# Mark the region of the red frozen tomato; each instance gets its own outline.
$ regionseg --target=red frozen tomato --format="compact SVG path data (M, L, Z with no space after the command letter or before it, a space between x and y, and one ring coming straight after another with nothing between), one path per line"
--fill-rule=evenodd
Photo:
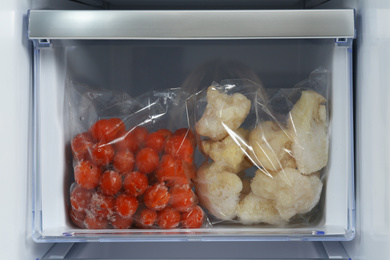
M190 129L186 128L182 128L177 130L172 134L175 136L181 136L185 138L190 140L194 148L196 147L196 138L192 131Z
M188 179L192 180L195 179L197 171L196 165L194 164L195 163L191 164L185 161L182 161L183 166L185 174L186 175Z
M119 213L114 213L114 215L110 218L111 224L115 229L127 229L131 228L133 221L133 217L127 218L122 217Z
M138 142L139 147L143 147L149 133L147 129L143 127L139 126L132 129L132 132L136 141Z
M144 194L144 193L148 187L148 179L146 175L139 172L133 172L126 174L126 175L123 182L123 186L126 193L134 197L138 197L140 195Z
M161 161L156 173L157 180L160 182L165 182L166 186L170 187L176 184L189 184L189 180L186 175L185 173L185 169L183 166L182 160L180 159L174 158L173 156L169 155L164 155L161 159Z
M91 229L104 229L108 228L108 225L109 223L106 217L99 216L92 213L88 213L86 216L84 221L86 228Z
M165 144L164 151L165 153L177 158L179 158L191 164L193 163L194 148L190 140L190 139L187 138L181 135L174 135L168 139Z
M77 211L71 207L70 210L70 216L72 223L73 223L78 226L78 227L83 228L85 227L84 222L86 214L85 212L81 211Z
M152 149L158 153L162 152L166 138L162 134L155 132L150 134L149 134L145 142L145 147L148 147Z
M179 224L181 219L181 215L180 212L179 212L168 206L168 207L165 208L157 213L158 214L157 221L157 225L161 228L166 229L170 229L178 227Z
M189 211L181 214L181 221L183 228L198 228L202 227L204 219L205 214L201 207L197 205Z
M78 134L74 137L71 143L71 145L72 153L75 159L79 161L87 159L89 159L89 155L90 151L95 143L95 141L91 135L90 133L86 132Z
M153 172L156 170L159 164L159 156L153 149L149 148L143 148L137 153L136 158L136 165L139 171L146 174Z
M154 224L157 218L157 212L146 208L138 211L137 212L135 216L135 222L137 227L146 229L147 228L151 228Z
M89 131L95 140L105 142L110 142L117 138L117 137L125 131L125 125L123 121L121 119L117 118L113 118L109 119L103 119L99 120L93 124L89 130Z
M134 154L138 151L139 147L139 144L133 133L129 131L125 131L127 132L123 132L115 141L114 144L113 144L116 151L128 150L132 152Z
M100 168L96 165L91 162L91 161L85 160L87 161L82 161L78 162L74 169L74 173L75 179L78 185L86 189L92 189L97 187L98 186L101 173Z
M133 216L133 215L136 211L138 207L138 200L134 197L124 193L120 195L116 198L116 200L115 205L117 213L121 216L125 218L129 218Z
M104 194L108 196L112 196L118 193L122 187L122 179L119 173L115 171L110 170L105 172L104 172L100 179L100 183L99 185L102 192Z
M161 210L166 207L170 199L170 195L166 186L162 184L155 184L147 189L144 195L144 203L148 208L152 210L157 211Z
M190 210L197 202L197 198L195 194L192 190L189 185L174 185L170 190L170 204L172 208L180 212L186 212Z
M115 153L115 152L112 146L108 144L98 143L92 147L91 155L92 159L92 161L96 164L102 166L107 165L114 159Z
M71 205L73 209L80 212L84 212L88 207L90 203L94 191L90 189L86 189L81 187L76 184L72 187L73 189L70 195L70 199Z
M131 151L127 150L123 150L116 153L113 160L113 165L116 170L121 174L132 172L134 167L135 161L134 155Z
M155 132L162 135L163 135L165 139L168 139L171 135L172 137L172 132L170 130L166 129L160 129Z
M102 193L96 192L92 195L90 207L90 212L97 216L106 218L112 215L114 211L115 202L115 198L113 197L107 196Z

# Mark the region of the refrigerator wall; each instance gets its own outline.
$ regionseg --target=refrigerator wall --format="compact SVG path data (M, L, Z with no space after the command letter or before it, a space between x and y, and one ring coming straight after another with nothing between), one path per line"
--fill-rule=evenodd
M2 170L0 186L0 202L2 215L1 228L5 235L0 239L1 257L8 259L31 259L39 256L50 248L50 244L37 247L31 239L31 229L32 225L31 216L31 173L29 165L29 141L31 130L30 126L31 110L31 84L32 66L31 45L26 38L26 10L31 8L31 1L3 1L0 10L0 17L1 45L0 52L1 60L0 64L1 92L0 112L3 126L0 128L2 149L0 159Z
M389 175L390 164L389 159L389 132L390 128L389 111L389 103L390 91L388 86L390 82L389 68L390 52L390 32L388 28L390 21L390 2L385 0L376 0L372 1L358 1L357 12L357 23L358 31L356 43L355 64L355 102L356 122L355 126L356 140L356 184L357 232L355 240L344 244L353 259L390 259L390 204L389 200L390 192L388 188L390 180Z
M355 41L354 65L355 111L355 176L356 198L356 236L354 240L342 243L352 259L390 259L390 204L388 199L390 195L389 184L389 132L390 128L389 119L389 105L388 101L390 94L388 86L390 82L389 68L390 50L390 32L388 28L390 21L390 2L385 0L368 0L364 1L343 1L342 6L356 8L356 19L357 37ZM332 8L338 5L337 1L331 1L323 6L327 8Z
M387 86L390 81L388 60L390 60L390 34L386 27L390 23L389 18L390 3L385 0L368 0L364 1L330 1L322 6L326 8L357 7L357 38L355 46L355 113L356 193L357 209L356 238L350 242L343 242L343 245L352 259L390 259L390 236L389 224L390 206L388 200L389 192L386 188L389 183L388 170L389 170L388 149L389 140L387 134L390 127L387 119L389 90ZM31 193L31 164L29 139L31 134L31 121L32 50L26 36L26 13L29 8L86 8L82 5L65 1L31 1L19 0L3 2L0 9L1 33L1 70L3 100L0 104L1 113L4 124L1 130L3 148L1 156L1 162L3 166L3 180L0 184L1 208L7 213L2 215L2 230L5 235L1 238L2 257L6 259L34 259L43 256L51 248L53 244L35 244L31 238ZM254 243L244 245L224 244L216 245L213 249L228 253L233 252L225 248L242 249L230 255L237 258L254 257L261 255L260 249L270 250L275 244L267 246ZM156 244L158 250L179 250L196 251L198 256L203 249L212 249L204 243L173 244ZM288 244L281 242L275 249L280 245L310 254L316 246L303 242L289 242ZM88 249L81 244L76 246L73 257L83 256L86 250L99 249L99 244L92 244ZM106 252L106 256L115 249L121 251L122 245L104 245L99 252ZM148 250L148 247L134 244L128 247L135 250ZM59 251L67 252L68 247L55 245ZM122 254L128 252L137 257L141 254L122 250ZM208 257L220 256L219 252L213 252ZM150 251L147 256L154 257ZM312 257L319 257L318 253ZM182 256L176 252L176 256Z
M53 244L38 244L32 241L32 203L31 196L32 192L31 151L31 141L32 91L32 45L27 38L27 11L33 7L40 8L52 8L56 5L63 8L85 8L84 6L66 1L43 1L18 0L2 2L0 8L0 52L1 60L0 64L1 92L0 113L3 124L0 129L2 149L0 159L2 170L1 176L4 181L0 181L1 229L4 234L0 240L0 256L5 259L35 259L41 257L51 248Z

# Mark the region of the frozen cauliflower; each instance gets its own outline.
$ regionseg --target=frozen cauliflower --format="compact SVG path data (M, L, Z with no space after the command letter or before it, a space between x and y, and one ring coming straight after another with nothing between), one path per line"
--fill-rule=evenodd
M237 211L237 214L240 222L244 224L249 224L266 223L275 225L279 225L287 222L281 218L279 214L274 205L274 201L266 199L256 195L251 191L239 204Z
M251 101L243 95L238 93L231 95L220 93L217 88L210 86L207 91L207 105L203 115L196 125L196 132L200 135L208 137L212 140L217 141L222 139L228 135L228 131L236 131L244 121L250 110L251 106Z
M274 174L272 178L266 175L259 170L257 171L255 176L252 181L251 186L252 192L258 196L275 201L275 207L282 218L287 221L296 214L301 214L309 212L319 201L323 185L319 177L319 173L314 173L310 175L303 175L297 169L287 168Z
M195 189L201 205L208 209L212 215L223 220L232 220L236 215L236 209L239 202L239 199L243 186L240 178L235 174L225 170L219 165L216 163L205 163L200 167L195 183Z
M211 158L211 159L219 164L223 165L226 170L236 173L252 166L246 159L245 161L246 156L247 144L247 137L250 132L242 128L240 128L231 133L221 141L214 141L208 140L202 142L202 148L203 152Z
M241 200L247 195L251 192L251 186L250 188L251 180L253 178L248 177L244 171L242 171L237 174L240 178L242 182L243 188L240 195L240 200Z
M292 139L286 131L281 128L277 122L269 121L264 121L256 126L256 128L252 130L249 136L250 154L251 159L252 157L253 162L269 171L277 171L283 168L288 167L295 168L295 161L291 154L290 148L292 143Z
M303 91L300 98L289 113L288 124L288 128L294 141L292 145L292 151L299 171L304 174L310 174L319 170L326 166L328 159L328 141L327 130L326 99L321 95L312 91Z

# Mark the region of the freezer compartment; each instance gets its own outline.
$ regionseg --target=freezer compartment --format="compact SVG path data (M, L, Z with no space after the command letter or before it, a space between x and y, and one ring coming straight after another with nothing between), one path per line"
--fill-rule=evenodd
M353 161L351 89L351 48L348 42L337 43L334 39L312 40L295 40L190 41L77 41L53 40L48 47L35 48L36 79L35 92L35 127L36 131L35 156L36 163L35 180L35 238L40 241L93 240L158 240L162 239L185 240L197 237L214 240L236 239L255 240L282 239L294 238L319 240L334 239L349 239L353 237L354 228L353 221L354 210L353 193ZM319 65L332 71L330 98L330 155L324 181L324 189L319 207L322 213L319 219L307 226L295 226L284 228L272 228L265 226L217 225L211 229L189 230L128 230L124 231L110 230L84 230L75 228L71 223L68 216L69 200L69 188L72 181L72 155L70 149L71 138L67 121L69 111L65 99L65 85L68 80L74 80L99 88L126 92L133 97L150 90L161 90L173 87L184 87L189 82L193 91L219 80L239 75L232 75L230 69L238 65L248 72L245 76L254 75L268 88L289 88L307 77ZM225 75L213 74L203 81L195 78L190 80L198 69L212 71L222 65L226 68Z
M354 236L354 210L352 99L351 65L352 41L349 37L311 37L275 37L244 37L233 35L217 40L204 35L196 40L182 39L173 41L172 36L145 40L146 36L117 40L108 36L93 40L96 35L86 40L70 35L63 37L52 37L44 34L35 38L34 54L35 78L34 87L34 187L34 239L39 242L127 241L189 241L193 240L216 241L320 240L351 240ZM241 225L217 224L207 228L184 230L179 229L169 230L97 230L79 229L72 224L69 217L69 188L73 181L72 156L70 149L71 136L68 123L69 109L65 99L67 82L74 81L107 90L122 91L134 97L151 90L161 90L178 87L194 92L211 84L226 79L246 78L262 83L266 89L291 88L306 78L319 66L331 71L329 95L329 161L323 175L324 187L320 202L316 209L321 213L307 224L292 224L282 228L260 225L247 226Z

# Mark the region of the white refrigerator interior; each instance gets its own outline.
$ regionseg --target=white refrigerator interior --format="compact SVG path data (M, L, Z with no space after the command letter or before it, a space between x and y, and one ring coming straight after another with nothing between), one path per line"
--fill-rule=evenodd
M357 26L358 30L356 42L355 69L355 131L356 135L355 144L356 199L356 236L354 240L343 244L353 259L390 259L390 224L389 220L390 208L388 187L389 183L389 137L388 133L390 129L389 120L389 106L387 101L390 94L387 87L390 81L389 71L390 45L390 37L389 30L385 28L389 21L390 2L384 0L358 1L357 10Z
M1 142L8 150L1 153L1 162L4 166L2 177L7 180L0 184L1 205L3 214L1 227L8 236L1 238L1 256L10 259L31 259L41 256L43 252L49 249L51 245L42 245L38 247L31 240L31 194L29 162L29 142L31 107L31 70L31 44L26 41L26 12L31 6L31 1L6 1L0 6L1 34L1 52L2 61L0 65L1 70L2 86L1 118L8 126L2 125L0 132L3 137Z
M3 101L0 105L3 124L1 131L3 148L1 159L3 167L3 180L0 185L1 205L3 209L2 228L5 235L1 239L1 255L6 259L104 259L108 258L123 259L185 258L183 257L216 259L237 258L262 258L299 259L303 258L322 259L334 258L369 259L390 259L389 219L390 210L387 172L389 168L387 134L390 128L387 118L389 106L387 101L389 96L387 85L390 81L388 60L390 59L390 36L387 26L390 22L390 4L387 0L355 1L328 1L320 8L356 8L356 33L354 48L354 65L355 161L356 231L355 237L352 241L323 243L319 242L294 241L284 242L199 242L195 241L168 243L164 242L100 243L35 243L32 239L32 203L33 184L32 173L33 164L32 155L32 122L33 48L31 43L27 38L27 10L32 9L88 9L83 5L68 1L27 1L20 0L4 2L0 8L1 34L2 41L0 70L3 81ZM278 1L283 4L299 1ZM55 139L48 131L49 140Z

